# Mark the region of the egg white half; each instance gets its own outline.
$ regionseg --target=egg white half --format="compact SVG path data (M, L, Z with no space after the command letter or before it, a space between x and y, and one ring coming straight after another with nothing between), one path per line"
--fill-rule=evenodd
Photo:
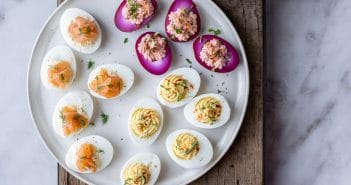
M150 153L140 153L133 156L124 164L120 173L120 177L121 183L122 185L124 182L124 172L129 165L133 163L141 163L145 165L150 165L150 171L151 175L148 183L146 184L149 185L154 185L156 182L158 178L161 168L161 163L159 158L156 154Z
M192 100L196 95L200 87L201 83L201 79L199 73L195 70L191 68L190 68L182 67L184 68L179 68L172 71L165 76L160 82L157 87L157 92L156 94L158 99L161 103L162 104L170 108L175 108L180 107L186 104ZM190 90L185 98L177 102L169 102L164 99L161 95L161 86L162 82L170 75L181 75L184 79L188 80L189 83L193 85L193 89Z
M98 153L99 161L96 172L95 173L100 171L108 166L111 161L113 157L114 151L112 144L106 139L103 137L96 135L92 135L81 138L74 143L73 143L67 152L65 159L66 165L71 169L79 173L91 173L93 172L89 170L82 172L79 170L76 164L77 158L77 152L78 152L81 145L85 143L90 143L94 145L98 150L102 150L102 152Z
M58 134L63 137L68 137L64 135L62 119L60 117L60 112L64 106L76 106L77 108L81 108L87 114L89 121L90 121L93 115L94 107L94 103L90 95L84 91L75 91L68 93L60 99L55 108L53 115L53 125L54 131ZM82 131L85 128L82 128L82 129L75 133L76 134Z
M200 128L204 128L208 129L217 128L227 123L230 117L231 110L229 105L227 101L223 96L218 94L211 93L209 94L204 94L196 97L188 104L184 107L184 115L188 122L195 126ZM196 118L194 113L197 102L204 97L211 97L217 99L220 103L222 107L221 115L220 115L219 119L212 124L206 124L199 122Z
M151 145L158 137L163 127L163 112L161 107L154 99L150 98L147 98L139 100L135 105L134 105L129 114L128 129L131 140L132 138L133 143L138 145L141 146L146 146L144 147ZM132 114L139 108L143 108L152 109L156 111L160 116L160 125L157 131L154 135L149 138L145 139L143 139L135 135L132 130L131 126Z
M89 54L93 53L100 47L102 38L102 34L101 29L98 23L94 17L92 15L85 11L81 9L77 8L70 8L65 10L61 17L60 21L60 25L61 33L64 39L68 45L72 48L77 51L85 54ZM75 19L75 18L79 16L89 19L90 21L94 21L97 27L99 34L97 39L93 44L85 46L82 45L73 41L68 32L68 29L70 25Z
M166 141L166 148L168 153L172 160L178 164L180 166L187 169L194 168L199 168L204 166L208 164L211 160L213 156L213 149L211 143L206 136L205 136L199 132L192 130L186 129L183 129L172 132L167 138ZM198 154L191 159L189 160L183 160L177 157L174 153L172 149L173 144L175 141L178 135L184 133L189 133L195 136L198 140L200 147Z
M89 92L94 96L98 98L105 99L111 99L119 97L126 93L132 86L134 82L134 74L132 70L128 67L124 65L120 64L103 64L105 65L101 65L94 69L90 74L88 80L88 84ZM119 95L111 98L107 98L103 96L100 95L91 89L90 88L89 84L94 80L97 75L99 75L100 71L103 67L105 69L109 72L108 73L116 74L121 78L123 79L124 86L122 90Z
M60 45L54 47L48 51L44 58L42 62L40 76L41 74L41 80L44 86L49 89L55 89L59 90L60 89L54 86L49 82L48 71L49 67L55 65L61 61L65 61L69 63L73 73L72 79L71 80L67 85L66 89L71 85L74 80L76 74L77 68L76 60L74 55L71 49L66 46L62 45Z

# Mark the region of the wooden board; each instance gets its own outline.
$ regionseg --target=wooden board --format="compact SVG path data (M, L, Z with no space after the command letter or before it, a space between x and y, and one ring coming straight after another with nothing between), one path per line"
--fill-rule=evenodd
M264 0L214 0L232 21L240 36L243 42L246 52L248 58L250 74L250 92L248 108L245 118L239 133L234 143L226 154L217 165L201 178L192 183L192 185L263 185L263 65L263 20ZM85 185L65 171L61 166L58 166L58 185ZM57 0L59 5L64 0Z

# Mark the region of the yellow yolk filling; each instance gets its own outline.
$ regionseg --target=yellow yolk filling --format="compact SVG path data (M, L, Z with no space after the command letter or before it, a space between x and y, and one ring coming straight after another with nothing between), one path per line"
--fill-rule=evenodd
M194 113L197 120L202 123L207 124L212 124L216 121L218 120L221 115L222 109L222 107L219 101L216 99L212 97L203 97L205 98L201 98L196 104Z
M159 129L161 120L160 116L155 110L149 109L139 108L132 114L131 127L132 130L135 135L141 138L149 138L154 135L157 131Z
M189 160L196 156L198 153L200 149L200 147L198 139L193 135L189 133L183 133L178 135L174 143L173 144L172 149L175 155L180 159L185 160Z
M171 102L177 102L185 98L189 91L189 90L193 88L191 84L185 79L182 76L178 75L170 75L166 77L166 78L161 84L161 89L160 94L166 101Z
M151 175L148 164L147 166L141 163L132 163L125 169L124 174L124 185L144 185L148 183L150 179Z

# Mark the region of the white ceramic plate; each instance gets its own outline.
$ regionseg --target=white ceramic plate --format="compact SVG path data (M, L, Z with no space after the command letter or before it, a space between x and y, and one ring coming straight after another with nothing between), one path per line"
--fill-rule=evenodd
M128 115L129 111L137 100L147 97L152 97L156 99L156 87L163 76L155 76L145 71L138 61L134 48L136 38L145 31L157 31L164 35L164 18L172 0L158 1L159 7L156 17L151 22L149 28L144 28L132 33L122 33L114 26L114 13L122 0L68 0L59 7L49 18L43 27L34 46L28 72L28 95L30 110L36 127L47 148L62 166L75 176L87 183L101 185L120 184L119 176L122 165L133 155L140 152L151 152L156 154L161 158L162 168L157 184L170 185L187 184L201 176L216 164L230 147L238 132L246 110L249 90L249 77L247 61L244 50L237 32L223 12L210 0L194 0L200 12L202 23L201 34L205 34L210 27L219 28L223 32L219 35L226 39L238 50L241 60L240 65L232 72L225 74L213 73L200 66L194 58L192 50L192 42L184 43L169 42L173 52L173 62L170 71L176 68L189 66L185 59L189 58L192 62L192 67L201 73L202 84L198 94L209 93L215 93L219 90L224 91L220 94L225 96L232 109L231 117L228 123L222 127L209 130L197 128L186 121L183 115L183 107L172 110L163 106L164 114L164 129L154 144L147 148L141 148L134 145L128 135L127 126ZM95 125L71 138L63 139L53 131L51 120L55 105L64 94L72 90L84 90L88 92L87 85L88 75L91 70L87 70L87 62L90 58L95 62L95 67L101 64L112 63L120 63L128 66L135 72L135 84L124 96L114 100L95 100L97 109L95 114L100 114L101 110L110 116L108 123L103 125L97 115ZM75 52L77 59L77 76L71 87L64 92L50 91L43 86L40 80L40 69L42 60L48 50L56 45L65 44L59 29L59 20L64 10L73 7L81 8L92 14L97 20L101 27L103 36L101 48L94 54L86 55ZM199 131L208 137L214 148L214 158L208 165L202 168L193 170L184 170L172 161L167 153L165 143L167 135L177 129L193 129ZM95 174L79 174L68 169L64 161L66 152L71 144L77 139L92 134L101 135L109 140L113 145L115 154L110 165L105 169ZM129 39L128 43L123 43L125 37Z

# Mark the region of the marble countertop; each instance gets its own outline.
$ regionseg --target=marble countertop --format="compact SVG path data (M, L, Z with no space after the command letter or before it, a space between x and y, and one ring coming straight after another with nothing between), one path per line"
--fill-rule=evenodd
M349 38L351 26L351 1L341 0L283 0L279 1L267 1L266 40L267 52L266 69L265 102L265 184L276 185L324 185L339 185L351 183L350 167L351 157L348 145L351 138L351 129L348 128L351 116L348 112L348 108L351 103L351 70ZM0 131L0 185L26 185L30 184L43 185L57 184L57 165L40 140L34 128L28 111L26 95L26 75L29 55L36 36L46 19L55 8L57 3L53 0L0 0L0 59L5 70L0 73L0 79L5 87L0 90L0 115L3 127Z

